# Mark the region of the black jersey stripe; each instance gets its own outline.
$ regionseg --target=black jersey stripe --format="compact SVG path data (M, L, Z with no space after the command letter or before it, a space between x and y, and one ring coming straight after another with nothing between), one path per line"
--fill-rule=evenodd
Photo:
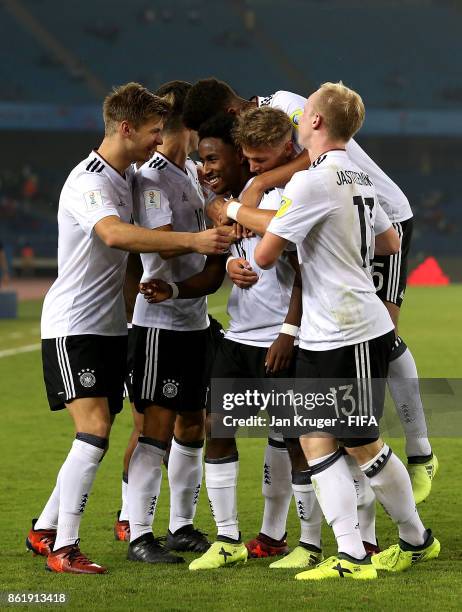
M94 157L91 161L87 166L86 169L88 171L93 171L95 165L96 168L97 166L100 162L99 162L98 158Z

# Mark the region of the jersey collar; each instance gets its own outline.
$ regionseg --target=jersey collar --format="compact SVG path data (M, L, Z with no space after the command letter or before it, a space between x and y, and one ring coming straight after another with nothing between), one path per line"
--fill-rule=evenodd
M126 185L126 173L122 175L94 148L88 157L88 159L95 156L105 165L105 169L109 175L110 175L116 180L120 182L121 184Z

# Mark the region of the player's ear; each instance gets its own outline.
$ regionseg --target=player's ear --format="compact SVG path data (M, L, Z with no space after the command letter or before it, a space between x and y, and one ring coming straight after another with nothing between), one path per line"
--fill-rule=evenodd
M131 135L132 127L130 124L127 120L123 120L120 124L119 126L119 130L120 134L124 137L127 137Z
M319 129L322 123L322 116L317 113L316 112L313 116L312 123L312 128L315 129Z

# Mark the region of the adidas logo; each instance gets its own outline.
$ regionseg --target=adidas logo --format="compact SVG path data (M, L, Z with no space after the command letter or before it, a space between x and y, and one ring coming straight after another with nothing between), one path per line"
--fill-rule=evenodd
M298 515L300 519L305 519L305 511L304 506L302 501L298 501L297 505L297 509Z
M269 485L271 485L271 473L270 466L265 463L264 466L263 471L264 469L263 474L264 484Z
M196 488L194 493L193 504L196 505L198 501L199 496L201 488L201 484L198 484Z
M157 502L157 496L153 496L151 499L150 506L147 514L153 516L154 514Z
M88 499L88 494L83 494L82 497L80 504L79 511L79 513L83 513L85 509Z
M211 513L213 518L215 518L215 514L214 512L212 503L210 499L209 500L209 505Z

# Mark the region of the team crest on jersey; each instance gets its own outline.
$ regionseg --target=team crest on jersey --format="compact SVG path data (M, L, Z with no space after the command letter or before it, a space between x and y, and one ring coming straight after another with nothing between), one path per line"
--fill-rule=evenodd
M102 195L100 190L92 190L84 193L84 200L85 198L87 212L91 212L98 209L102 208L103 204L102 199Z
M281 200L281 204L275 216L278 218L284 216L292 204L292 200L291 199L286 197L287 196L283 196Z
M299 125L300 119L303 113L303 109L297 109L297 110L293 112L290 116L291 121L294 127L298 129Z
M145 206L146 210L153 209L159 209L161 205L161 193L157 190L152 189L150 190L144 191L144 196Z
M94 370L88 368L78 372L78 374L80 383L83 387L88 388L92 387L94 386L96 382L96 378L94 374Z
M163 381L164 383L162 391L164 396L169 399L171 399L177 396L179 383L172 379L168 379Z

